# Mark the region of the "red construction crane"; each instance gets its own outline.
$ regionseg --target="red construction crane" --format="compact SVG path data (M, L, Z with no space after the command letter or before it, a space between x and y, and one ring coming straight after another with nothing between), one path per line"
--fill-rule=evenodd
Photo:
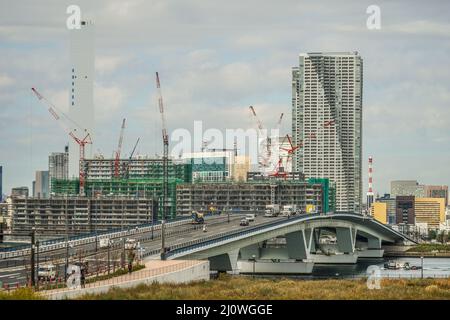
M298 149L302 147L310 140L316 137L318 135L315 133L310 133L304 141L301 141L298 145L294 146L292 143L291 137L287 134L283 141L281 145L283 145L286 139L287 139L290 145L290 148L279 147L281 148L279 149L287 152L286 163L293 160L292 159L293 153ZM270 176L278 177L282 177L286 178L287 174L284 170L280 171L281 168L283 168L282 163L282 157L280 156L277 164L275 168L273 173L270 174ZM321 126L325 128L335 124L335 120L329 120L324 122L325 123Z
M81 196L84 196L85 176L84 172L82 168L82 163L85 157L85 144L92 144L90 133L85 130L86 134L83 138L77 136L76 129L72 129L66 122L69 121L79 128L81 128L78 124L71 119L61 111L60 111L47 99L34 88L31 89L38 99L40 101L46 104L50 113L58 123L66 132L79 146L80 150L79 165L79 183L80 187L79 192Z
M119 171L120 157L123 139L123 137L125 126L126 119L124 118L122 122L122 124L119 138L118 147L115 154L114 169L114 177L117 178L119 177Z

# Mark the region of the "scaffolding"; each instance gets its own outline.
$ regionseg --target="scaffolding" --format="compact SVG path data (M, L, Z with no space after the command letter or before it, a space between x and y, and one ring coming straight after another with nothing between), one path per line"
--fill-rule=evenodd
M115 159L86 159L81 163L87 180L110 180L119 178L120 179L162 179L163 175L163 163L162 159L156 158L145 158L141 159L120 159L118 165L119 169L118 176L115 175ZM169 160L168 173L170 178L177 178L187 182L192 182L192 165L171 160Z
M162 203L163 185L163 172L162 159L153 159L145 159L119 160L120 173L119 178L114 178L114 159L85 159L82 164L86 179L85 182L85 197L115 196L154 199ZM174 218L176 215L176 185L182 183L192 183L192 164L178 163L171 160L169 163L168 207L168 218ZM79 179L66 180L58 179L52 179L52 184L51 191L53 196L74 196L79 194ZM158 206L158 217L162 218L162 206ZM128 178L121 178L125 172Z
M334 212L335 210L336 189L333 183L327 178L309 178L308 181L309 184L318 184L322 185L322 189L323 191L322 195L323 211L326 212Z
M29 232L33 226L38 234L45 235L74 235L129 227L141 224L151 223L154 218L153 214L155 206L155 202L151 199L123 197L110 197L92 198L76 196L72 197L32 198L24 197L13 198L11 205L13 210L12 223L13 232Z
M323 212L322 203L322 184L311 184L305 181L277 179L277 180L268 179L243 183L235 182L207 183L181 184L177 185L177 213L183 215L188 215L194 210L202 212L208 211L208 208L213 207L218 212L226 211L247 213L245 212L259 212L263 213L267 205L271 204L286 205L295 205L300 209L305 211L308 205L314 205L318 212Z
M52 178L51 181L51 194L54 195L63 195L74 196L79 194L79 179L60 179Z

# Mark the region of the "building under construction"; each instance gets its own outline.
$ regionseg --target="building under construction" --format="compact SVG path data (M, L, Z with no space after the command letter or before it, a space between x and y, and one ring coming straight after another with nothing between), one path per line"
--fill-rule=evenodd
M260 179L245 183L228 182L214 183L205 183L183 184L177 186L177 214L188 215L194 210L202 212L207 211L211 207L220 212L224 211L239 212L264 212L266 205L277 204L281 206L286 205L296 205L298 209L305 211L308 208L314 208L315 212L324 212L324 188L322 183L315 181L311 183L307 181L301 180L267 179Z
M157 211L157 202L150 198L110 197L89 198L85 197L32 198L24 197L14 197L11 202L12 212L12 227L13 233L28 232L35 226L37 234L50 236L63 235L67 234L71 235L109 230L128 227L152 222L157 217L152 213Z
M85 197L92 197L117 196L156 199L161 200L163 189L163 161L159 158L139 158L135 159L123 159L119 160L119 169L118 174L116 177L115 164L116 159L86 159L82 161L82 167L85 174ZM175 161L169 160L168 172L169 176L168 183L168 218L175 217L176 213L176 185L182 183L188 183L192 181L192 169L191 165ZM74 196L79 194L79 180L75 179L69 180L60 180L54 179L52 183L51 195L56 196L70 195ZM159 217L162 213L160 206Z

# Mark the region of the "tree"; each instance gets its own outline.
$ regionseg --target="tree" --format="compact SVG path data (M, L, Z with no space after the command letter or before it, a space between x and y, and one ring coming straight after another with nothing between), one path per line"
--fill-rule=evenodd
M429 230L428 236L430 240L436 239L437 235L437 234L436 230Z

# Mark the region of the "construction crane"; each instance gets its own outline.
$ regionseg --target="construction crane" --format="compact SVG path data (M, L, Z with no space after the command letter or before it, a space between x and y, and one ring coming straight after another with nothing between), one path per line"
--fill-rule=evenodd
M132 153L131 151L129 158L129 160L130 162L134 154L138 144L140 140L140 138L139 136L132 150Z
M271 156L271 140L269 136L267 134L267 137L265 141L265 146L263 146L264 151L262 155L262 159L258 162L262 169L263 168L268 167L268 162ZM251 112L257 123L258 133L259 136L263 136L263 132L264 128L260 119L259 119L253 106L248 106L251 111Z
M162 130L163 152L163 190L162 213L161 238L161 257L164 261L165 259L165 220L167 216L168 189L168 155L169 139L167 131L164 110L163 99L160 85L160 81L158 72L156 72L156 85L158 93L158 105L162 123Z
M81 197L85 195L84 189L85 185L85 174L83 170L82 163L85 157L85 146L88 144L92 144L90 133L85 130L86 134L82 139L82 136L77 136L76 128L72 130L66 121L69 121L79 128L81 128L78 124L71 119L61 111L60 111L47 99L34 88L31 89L38 99L40 101L46 104L50 113L53 117L68 135L78 144L80 149L79 164L79 193Z
M124 118L122 122L122 124L119 138L118 147L115 153L114 170L114 177L117 178L119 177L119 173L120 157L123 140L123 136L124 132L126 119Z
M269 167L271 163L272 151L273 148L278 146L278 142L277 140L275 144L272 143L272 139L273 138L268 135L265 141L263 144L264 153L262 154L262 158L259 162L260 167L261 169ZM264 127L260 119L259 119L253 106L250 106L249 109L250 109L253 116L256 120L258 129L258 133L259 135L263 135L262 131L264 130ZM280 126L284 115L284 113L281 113L276 124L276 128L279 133Z
M284 115L284 113L281 113L281 114L277 123L277 128L278 130L280 126Z
M280 150L287 151L286 161L286 165L290 161L292 161L292 157L295 151L299 149L305 145L309 141L317 137L317 133L310 133L304 141L300 141L299 145L294 146L292 142L291 137L287 134L283 140L282 145L283 145L287 138L290 146L289 148L280 147ZM288 174L284 171L284 167L282 165L282 157L280 156L273 173L269 174L269 176L278 177L282 177L286 178ZM335 120L328 120L323 123L320 127L326 128L335 124Z
M126 173L125 178L128 179L129 177L129 173L130 169L131 161L136 149L138 144L140 140L139 136L131 152L126 165Z

